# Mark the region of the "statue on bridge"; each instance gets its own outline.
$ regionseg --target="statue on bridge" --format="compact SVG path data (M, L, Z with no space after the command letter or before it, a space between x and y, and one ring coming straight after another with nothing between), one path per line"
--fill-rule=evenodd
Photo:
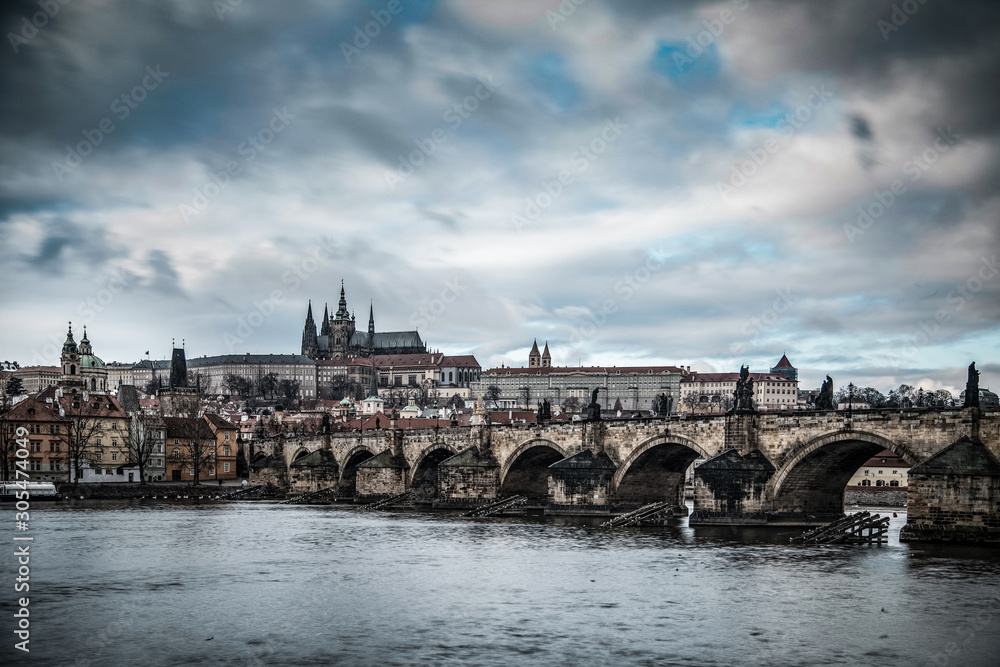
M546 398L539 404L538 413L538 420L539 422L551 420L551 407L549 402Z
M601 407L597 400L599 388L595 388L592 392L591 402L587 408L587 421L601 421Z
M736 388L733 393L734 399L733 413L744 413L755 412L753 405L754 388L753 387L753 378L749 376L749 366L741 366L740 376Z
M972 362L968 368L968 376L963 407L967 408L980 406L979 399L979 381L980 373L975 367L975 362Z
M833 386L833 382L831 377L827 374L826 378L821 387L819 395L815 398L815 408L818 410L830 410L834 409Z

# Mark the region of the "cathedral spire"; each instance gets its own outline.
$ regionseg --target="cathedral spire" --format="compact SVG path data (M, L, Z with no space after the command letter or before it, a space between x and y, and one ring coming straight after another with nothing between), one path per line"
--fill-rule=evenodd
M528 364L530 368L535 368L540 366L540 362L541 356L537 344L537 340L534 339L532 347L529 353L529 364Z
M338 309L333 319L342 321L351 319L347 307L344 285L342 279L342 283L338 305Z
M326 302L324 305L324 311L320 334L329 336L330 332L330 323L328 311L328 305Z
M311 298L308 302L308 305L306 321L307 324L314 323L313 315L311 307Z

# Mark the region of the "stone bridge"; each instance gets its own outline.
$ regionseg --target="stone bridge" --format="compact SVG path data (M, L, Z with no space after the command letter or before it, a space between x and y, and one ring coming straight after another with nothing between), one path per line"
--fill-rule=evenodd
M924 504L937 508L935 525L966 521L991 533L1000 530L1000 468L993 470L1000 455L1000 409L929 408L856 411L802 411L617 420L405 429L391 421L388 429L255 441L249 445L254 481L271 481L300 492L334 486L342 495L365 501L412 491L418 501L438 507L466 507L511 494L528 495L530 505L555 514L605 514L621 512L651 502L668 500L684 508L684 481L687 470L700 459L694 473L695 497L691 523L754 523L814 525L842 515L844 486L857 469L882 449L892 450L911 466L910 501L916 492ZM971 516L955 518L945 498L955 496L953 486L971 485L958 495L967 495ZM925 490L913 480L925 462L937 475ZM961 439L972 437L971 445L956 445Z

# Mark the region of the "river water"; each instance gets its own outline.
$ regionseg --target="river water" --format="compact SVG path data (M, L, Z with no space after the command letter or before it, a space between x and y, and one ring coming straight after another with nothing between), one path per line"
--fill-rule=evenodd
M1000 549L899 544L897 535L906 515L894 519L889 546L800 546L787 542L798 530L669 527L606 531L590 520L539 518L465 519L451 513L366 513L350 506L304 507L259 503L170 504L154 501L88 501L38 507L31 516L30 655L13 650L14 549L5 547L0 614L5 618L0 664L75 665L527 665L1000 665ZM2 531L9 546L14 535L12 515Z

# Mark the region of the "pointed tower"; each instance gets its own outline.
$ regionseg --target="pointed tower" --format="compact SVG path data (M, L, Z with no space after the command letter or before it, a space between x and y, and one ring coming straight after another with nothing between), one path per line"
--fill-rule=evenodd
M330 324L330 336L329 347L331 359L339 360L348 358L349 347L355 330L355 324L347 307L345 289L342 281L338 308Z
M324 303L324 313L322 322L321 326L320 335L330 336L330 321L328 311L328 304Z
M319 355L316 327L313 317L310 299L302 337L301 354L315 360Z
M789 379L794 381L798 379L797 369L792 365L784 353L778 363L770 369L770 373L783 375Z
M366 345L367 351L367 356L373 358L375 353L375 328L373 310L373 301L370 305L369 321L368 325Z
M80 372L79 359L79 351L73 336L71 322L69 322L67 337L64 343L60 359L62 370L62 376L60 382L61 386L83 386L83 380Z
M543 352L541 358L541 367L546 368L551 367L551 357L548 345L546 340Z
M540 367L541 363L541 358L539 350L537 346L537 340L534 340L533 345L529 353L529 368L535 368Z

